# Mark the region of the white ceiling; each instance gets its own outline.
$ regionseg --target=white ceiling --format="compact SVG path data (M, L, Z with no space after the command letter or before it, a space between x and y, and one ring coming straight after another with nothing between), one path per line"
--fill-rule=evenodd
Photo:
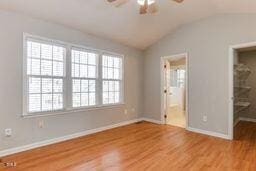
M170 0L157 0L159 8L159 13L148 15L139 15L136 0L130 0L124 5L118 8L111 5L105 0L0 0L0 9L11 10L45 20L61 24L78 29L84 32L110 39L140 49L144 49L154 43L167 34L172 32L181 25L219 13L252 13L256 12L256 0L184 0L183 4L178 4Z

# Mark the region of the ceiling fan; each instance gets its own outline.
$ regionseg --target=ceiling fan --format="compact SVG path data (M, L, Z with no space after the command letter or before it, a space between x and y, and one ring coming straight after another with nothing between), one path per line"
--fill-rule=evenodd
M156 5L156 0L137 0L137 2L140 6L140 10L139 13L141 14L152 13L156 13L158 10L157 3ZM106 0L110 3L115 3L115 6L119 7L120 6L126 3L129 0ZM177 2L177 3L181 3L185 0L171 0Z

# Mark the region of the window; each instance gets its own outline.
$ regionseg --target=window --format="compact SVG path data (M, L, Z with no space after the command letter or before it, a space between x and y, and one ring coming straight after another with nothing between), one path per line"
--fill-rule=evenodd
M63 92L64 68L65 48L48 42L45 43L34 40L27 40L27 82L28 90L27 94L28 98L28 113L47 111L58 110L63 109Z
M178 69L177 72L177 83L178 87L184 87L185 77L185 70L183 69Z
M57 111L68 111L80 108L100 107L106 105L119 104L123 102L123 80L122 76L123 72L123 57L118 55L114 55L110 53L106 53L99 50L93 50L70 44L38 37L34 36L26 35L24 40L25 50L24 61L26 65L24 72L24 115L48 113L53 113Z
M76 50L72 49L72 98L73 104L72 102L73 107L77 107L92 106L96 105L96 88L97 68L97 64L98 54L95 53L82 50Z
M120 98L120 89L122 78L121 70L122 62L120 57L118 57L107 55L103 55L102 60L102 66L103 90L103 104L108 104L119 103L121 99Z
M171 69L170 72L170 85L173 87L184 87L185 79L185 70L183 69L179 69L180 68L176 69Z

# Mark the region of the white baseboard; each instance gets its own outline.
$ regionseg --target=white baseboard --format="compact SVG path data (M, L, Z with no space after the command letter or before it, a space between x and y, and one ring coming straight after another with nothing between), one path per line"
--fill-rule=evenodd
M207 135L221 138L226 139L230 139L230 137L228 135L220 133L209 131L204 130L190 127L186 128L186 130L193 132L194 132ZM161 121L153 119L147 118L142 118L141 120L154 123L157 124L164 124ZM255 121L256 123L256 120Z
M243 117L239 117L239 121L245 121L252 122L256 122L256 119Z
M150 122L157 124L163 124L161 121L153 119L147 118L141 118L137 119L126 121L111 125L85 131L73 134L60 137L43 141L30 144L12 148L0 151L0 157L1 157L17 153L29 150L40 147L52 144L57 143L68 140L84 136L99 132L114 128L122 126L127 125L141 121L145 121ZM228 135L223 134L194 128L188 127L187 130L194 132L208 135L222 138L227 139L229 139Z
M163 124L161 121L153 119L143 117L142 119L141 117L141 120L153 123L158 124Z
M12 148L0 151L0 157L1 157L25 151L40 147L56 143L72 139L84 136L95 133L110 129L126 125L138 122L144 120L140 118L141 119L137 119L126 121L111 125L85 131L73 134L60 137L43 141L30 144Z
M230 137L228 135L220 133L209 131L204 130L190 127L188 127L187 130L189 131L198 133L207 135L221 138L226 139L230 139Z

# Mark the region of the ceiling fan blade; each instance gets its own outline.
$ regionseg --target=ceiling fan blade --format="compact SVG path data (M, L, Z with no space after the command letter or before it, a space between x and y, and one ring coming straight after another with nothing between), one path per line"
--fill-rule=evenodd
M172 0L178 3L181 3L185 0Z
M158 11L158 7L156 3L152 3L154 4L149 5L148 9L148 13L156 13Z
M141 5L140 8L140 14L146 14L148 9L148 0L145 0L144 3L144 5Z
M116 0L115 6L118 7L119 7L128 2L130 0L118 0L117 2Z
M117 1L115 0L106 0L111 3L112 2Z

